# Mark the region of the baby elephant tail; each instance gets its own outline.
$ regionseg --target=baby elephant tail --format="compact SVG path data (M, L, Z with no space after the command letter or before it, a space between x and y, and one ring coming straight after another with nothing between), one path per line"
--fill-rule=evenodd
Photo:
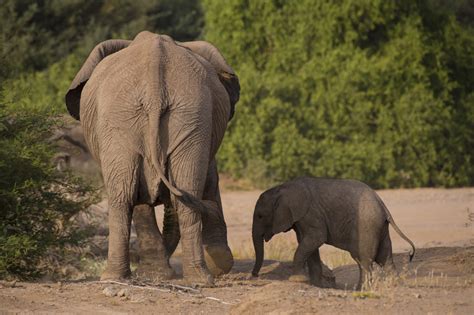
M411 245L412 249L410 253L409 260L411 262L415 254L415 246L413 242L402 232L396 224L391 214L386 206L378 195L376 195L379 202L383 208L385 212L387 217L387 221L391 224L394 229L400 236L401 237Z

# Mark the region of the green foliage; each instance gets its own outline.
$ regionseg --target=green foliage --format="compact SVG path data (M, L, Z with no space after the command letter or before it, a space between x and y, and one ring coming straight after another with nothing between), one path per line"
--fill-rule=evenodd
M78 51L81 58L85 57L96 44L106 39L119 37L132 38L139 32L146 29L155 32L165 33L179 40L188 40L196 38L201 32L203 21L199 2L192 0L163 0L159 1L135 0L63 0L59 1L13 0L3 0L0 9L1 26L0 33L0 41L3 46L0 52L0 60L8 59L10 64L9 71L18 74L25 71L34 70L43 70L49 65L58 61L74 51Z
M354 178L362 180L376 187L456 186L474 184L473 102L474 30L468 25L460 25L453 10L459 8L443 2L417 1L344 0L338 1L253 1L237 0L221 1L205 0L205 38L220 48L240 77L242 93L236 114L219 153L220 168L236 177L246 177L260 173L264 180L282 181L301 175ZM260 171L251 170L257 164Z
M82 62L76 55L72 54L66 58L49 66L46 70L22 74L18 77L11 80L7 80L4 84L4 104L13 111L16 109L23 110L32 110L36 112L41 112L52 115L63 113L65 112L64 95L73 79Z
M52 146L44 141L50 133L54 122L44 114L36 114L29 111L15 110L14 113L4 107L0 107L0 171L2 175L0 179L0 203L2 207L0 215L0 278L11 276L26 278L37 276L40 271L38 264L45 255L47 250L60 249L66 244L76 243L81 239L80 230L74 226L70 218L89 205L93 199L89 198L91 189L80 180L67 173L59 173L54 170L51 159L54 152Z

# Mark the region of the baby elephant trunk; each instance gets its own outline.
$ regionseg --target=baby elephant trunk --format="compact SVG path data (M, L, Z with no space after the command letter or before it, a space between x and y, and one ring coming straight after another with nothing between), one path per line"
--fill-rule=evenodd
M262 265L264 257L264 242L263 233L257 226L256 228L255 223L252 230L252 236L256 259L254 267L252 273L253 276L257 277Z

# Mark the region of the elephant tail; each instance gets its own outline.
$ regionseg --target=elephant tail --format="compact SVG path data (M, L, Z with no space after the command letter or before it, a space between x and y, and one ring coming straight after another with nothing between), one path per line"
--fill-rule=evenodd
M412 249L410 253L409 260L411 262L415 254L415 246L413 242L404 234L396 224L391 214L386 206L379 196L376 193L376 196L380 204L384 210L386 214L387 218L387 221L391 224L394 229L400 236L401 237L411 245Z
M176 187L168 180L163 172L162 166L159 162L158 153L161 149L158 144L160 123L160 110L151 110L149 116L150 134L149 134L151 157L150 165L151 165L155 172L172 194L180 201L184 204L192 208L198 209L201 211L207 211L207 206L200 200L187 192Z

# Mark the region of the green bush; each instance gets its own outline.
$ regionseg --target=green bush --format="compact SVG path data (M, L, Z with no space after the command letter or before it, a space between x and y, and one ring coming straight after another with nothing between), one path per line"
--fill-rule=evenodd
M199 1L191 0L65 0L58 1L16 0L2 0L0 11L1 26L0 31L0 42L4 47L0 51L0 60L8 59L8 69L0 68L0 77L5 70L17 75L24 72L44 70L50 65L66 57L73 52L77 52L81 58L85 58L96 44L104 40L112 38L133 38L139 31L146 30L167 34L178 40L192 40L201 34L203 19Z
M80 211L85 209L92 200L91 188L70 174L56 172L51 161L54 151L52 145L45 141L49 136L55 122L44 114L17 109L13 112L0 106L0 204L2 208L0 214L0 278L10 277L29 278L35 277L41 273L40 263L48 251L59 251L67 244L78 244L83 238L85 231L74 225L72 217Z
M348 0L334 1L257 1L236 0L222 1L204 0L205 22L205 38L220 48L240 77L242 96L218 157L221 169L237 178L247 176L249 166L258 165L264 170L259 173L278 182L302 175L354 178L366 181L376 187L457 186L474 184L474 142L473 113L474 31L470 25L460 25L452 8L443 7L443 2L417 1Z
M54 115L61 114L66 112L66 107L64 101L64 95L73 79L80 66L82 61L74 54L70 54L69 56L53 64L46 69L41 71L26 73L22 74L15 78L10 80L6 80L3 85L3 98L5 106L12 112L19 110L24 112L31 111L38 113L41 112L47 115Z

